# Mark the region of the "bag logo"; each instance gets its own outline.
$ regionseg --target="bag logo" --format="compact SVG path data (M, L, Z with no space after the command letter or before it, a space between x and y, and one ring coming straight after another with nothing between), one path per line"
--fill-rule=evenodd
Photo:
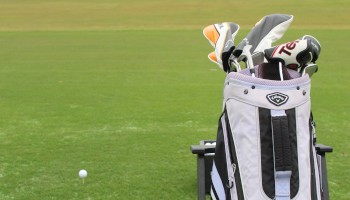
M271 103L276 106L280 106L284 104L288 101L289 98L288 95L277 92L269 94L266 97L270 103Z

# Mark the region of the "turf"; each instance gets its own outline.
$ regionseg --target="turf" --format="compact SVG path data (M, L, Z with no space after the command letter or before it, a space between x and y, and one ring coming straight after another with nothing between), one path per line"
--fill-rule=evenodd
M226 21L233 21L238 23L244 28L251 28L262 16L273 13L287 13L295 15L294 25L299 28L349 29L349 4L347 0L334 0L330 1L324 0L299 0L289 1L283 0L279 1L269 0L262 1L254 0L249 1L241 0L230 1L224 0L211 1L207 0L135 0L131 1L125 0L69 0L14 0L10 1L6 0L0 0L0 30L90 30L137 29L199 29L208 24Z
M287 12L287 7L277 11L277 5L261 10L258 2L245 4L239 1L228 3L229 6L242 5L235 14L225 8L226 0L216 4L204 1L108 1L0 1L0 111L0 199L196 199L196 164L194 155L190 153L189 146L203 139L213 139L216 135L217 122L221 109L222 84L225 75L205 57L212 50L201 34L201 27L219 20L230 20L232 14L244 27L237 39L242 39L248 28L263 15L272 12ZM344 12L349 9L347 1L331 1L321 1L313 9L324 8L324 14L315 19L316 12L305 13L306 7L298 8L296 3L287 4L295 14L295 22L281 41L289 41L307 33L315 36L322 42L322 52L319 62L320 70L312 79L312 107L317 123L318 141L334 147L334 152L327 156L331 199L350 199L349 163L349 124L347 119L349 110L346 100L350 98L347 91L349 84L347 64L347 53L349 29ZM89 174L84 183L78 178L78 170L85 168ZM257 13L251 14L244 12L250 8Z

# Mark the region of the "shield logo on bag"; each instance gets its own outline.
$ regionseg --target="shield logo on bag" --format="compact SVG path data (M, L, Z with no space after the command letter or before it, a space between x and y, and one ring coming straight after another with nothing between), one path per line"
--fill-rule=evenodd
M284 104L288 101L289 98L288 95L277 92L269 94L266 97L270 103L271 103L276 106L280 106Z

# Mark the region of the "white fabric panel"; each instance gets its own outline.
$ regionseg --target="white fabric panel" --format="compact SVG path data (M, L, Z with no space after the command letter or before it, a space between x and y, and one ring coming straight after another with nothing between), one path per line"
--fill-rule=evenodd
M287 86L272 86L260 85L253 83L246 82L231 78L226 81L224 89L224 101L233 98L244 103L273 110L284 110L296 107L310 100L310 83L308 79L305 79L306 81L297 85ZM267 99L267 95L274 93L275 92L280 92L289 97L287 101L284 104L277 106L273 104ZM253 85L256 88L251 89ZM296 88L299 86L299 89Z
M311 176L310 171L311 168L310 163L310 137L309 126L308 121L309 123L310 109L310 101L296 108L296 115L297 137L297 141L299 173L299 190L297 195L295 199L310 199L311 189L310 180Z
M229 149L229 140L227 136L228 132L226 129L226 124L224 116L223 118L222 116L221 120L223 131L224 140L225 146L225 150L227 167L227 171L229 184L232 184L233 187L230 190L231 199L237 199L237 191L236 189L234 176L235 170L232 166L231 164L232 162L230 157L231 153Z
M261 186L261 177L260 144L260 139L258 131L258 114L257 107L252 106L235 100L231 98L226 104L226 108L229 115L229 119L233 138L235 142L238 165L242 182L243 190L244 195L245 199L265 199L262 194L261 190L258 190L256 186Z
M211 175L212 179L213 187L214 187L220 200L222 200L226 199L226 197L224 187L222 183L222 181L220 177L216 167L215 162L213 162L212 171L212 177ZM215 195L212 195L212 197L214 196L215 198Z

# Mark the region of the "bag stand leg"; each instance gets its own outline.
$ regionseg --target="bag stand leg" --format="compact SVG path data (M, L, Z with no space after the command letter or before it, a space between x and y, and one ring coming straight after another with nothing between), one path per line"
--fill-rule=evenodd
M198 195L198 200L206 200L206 194L210 194L211 180L211 172L212 164L215 152L215 145L205 145L207 142L212 143L216 140L202 140L199 145L191 145L191 149L192 153L197 155L197 173ZM322 184L322 200L329 200L328 179L326 164L326 153L329 153L333 151L333 148L322 144L316 144L316 150L317 154L321 157L321 161L320 166L321 164Z
M320 158L321 173L320 171L322 178L322 200L329 200L328 180L328 178L326 164L326 153L334 151L333 150L333 148L331 147L320 144L316 144L316 151L318 155L319 155L321 159Z
M215 150L215 145L205 145L207 142L212 143L216 141L208 140L202 140L199 145L192 145L191 148L192 153L197 155L197 173L198 195L198 200L204 200L206 199L206 195L210 193L211 181L211 172L212 166Z

